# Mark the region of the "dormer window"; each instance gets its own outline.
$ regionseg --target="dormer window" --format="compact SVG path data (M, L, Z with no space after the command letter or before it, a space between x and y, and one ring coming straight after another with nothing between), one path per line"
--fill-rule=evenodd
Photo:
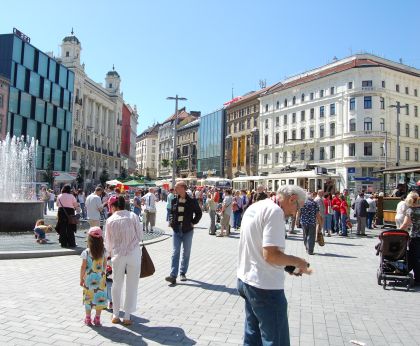
M66 57L69 57L70 53L69 55L69 51L66 51Z
M112 88L112 83L109 83L109 88Z

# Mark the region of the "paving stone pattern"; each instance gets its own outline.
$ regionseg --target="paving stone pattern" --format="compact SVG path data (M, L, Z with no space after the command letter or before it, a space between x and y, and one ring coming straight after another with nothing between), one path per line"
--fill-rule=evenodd
M156 272L152 277L140 280L138 309L134 317L134 325L128 328L110 323L110 313L105 311L103 315L103 328L88 328L81 323L84 315L78 277L81 260L78 256L72 256L19 260L4 260L0 262L0 315L2 319L0 326L0 345L109 345L113 344L138 345L238 345L242 344L243 322L243 301L236 293L236 265L238 233L229 238L217 238L207 234L208 215L204 214L203 219L195 230L188 281L171 288L163 279L170 271L171 239L148 246L148 250L155 262ZM308 258L315 272L311 277L286 277L286 294L289 304L289 321L292 345L350 345L350 340L357 340L369 345L420 345L419 313L420 293L418 289L408 292L399 288L385 290L376 283L376 272L379 258L375 256L374 246L378 241L374 238L327 238L325 248L315 247L316 256L305 255L300 233L287 240L287 252ZM167 230L164 203L158 203L158 227Z

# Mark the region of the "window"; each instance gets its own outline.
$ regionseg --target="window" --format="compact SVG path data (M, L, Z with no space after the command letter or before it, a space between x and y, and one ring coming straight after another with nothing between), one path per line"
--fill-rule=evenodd
M364 99L364 109L371 109L372 107L372 97L370 96L365 96Z
M279 109L280 107L280 103L278 100L276 103L276 109Z
M279 125L280 119L278 115L276 118L276 122L275 123L277 128Z
M310 118L311 120L314 119L315 114L315 110L316 109L312 108L310 110Z
M264 162L263 160L265 166L266 164L267 166L268 160L268 154L264 154L263 158Z
M320 147L320 160L324 160L325 158L325 152L324 147Z
M301 121L305 121L305 112L303 109L301 112Z
M330 126L330 135L331 137L335 136L335 123L331 123Z
M380 131L385 131L385 120L384 118L380 118Z
M324 108L324 106L320 106L320 117L324 117L325 106Z
M324 131L325 133L324 126L325 125L320 125L319 129L320 131L319 137L322 138L324 137Z
M264 138L264 145L267 146L268 144L268 135L265 135Z
M415 148L414 151L414 159L417 163L419 160L419 152L418 148Z
M372 156L372 142L364 142L364 155L367 156Z
M305 138L305 130L303 127L300 132L300 139L304 140Z
M351 119L349 122L349 131L352 132L356 131L356 121L355 119Z
M410 159L410 149L411 148L407 147L405 149L405 160L409 161Z
M269 108L268 104L266 104L265 107L265 112L268 112Z
M285 99L284 102L284 107L287 107L287 99Z
M331 87L330 90L330 95L334 95L335 93L335 87Z
M405 87L405 93L408 94L409 94L409 88L407 87Z
M284 131L283 134L283 142L286 143L288 139L287 131Z
M294 96L292 100L292 104L295 105L296 103L296 97Z
M362 167L362 176L365 177L371 177L373 174L374 167Z
M292 152L292 161L295 161L296 159L296 152L294 149Z
M314 100L314 94L312 91L310 94L310 100Z
M281 134L277 133L275 135L275 144L279 144L280 142L280 135Z
M417 117L418 117L418 106L414 106L414 116Z
M292 130L292 140L296 140L296 130Z
M366 81L362 81L362 88L368 87L372 87L372 80L364 80Z
M320 98L324 97L324 91L322 88L320 91Z
M309 160L313 161L314 159L314 148L311 148L310 151L309 156Z
M314 138L314 127L311 127L310 130L310 138Z
M386 86L386 85L385 81L382 81L382 88L385 88Z
M331 104L330 105L330 114L331 116L335 115L335 103Z
M287 152L283 152L283 158L282 156L283 163L287 163Z
M287 125L287 115L286 113L283 117L283 125Z
M292 123L296 123L296 113L292 113Z
M300 152L300 160L302 160L302 162L305 158L305 150L302 149Z
M364 118L364 131L372 131L372 118L368 117Z
M330 146L330 159L335 159L335 146Z
M405 127L405 133L406 137L410 137L410 128L409 124L406 124Z
M354 98L350 98L349 105L349 109L351 110L355 110L355 98L353 97Z
M353 82L348 82L348 89L353 89Z
M418 94L417 89L414 89L414 96L416 96L417 98Z
M306 95L302 93L301 96L301 102L304 102L305 96Z
M279 154L277 151L275 154L275 163L278 164L279 162Z
M419 129L418 125L415 125L414 130L414 138L418 139L419 137Z
M405 107L406 113L404 114L409 115L409 105L407 104L405 104Z
M251 120L249 117L247 120L247 129L250 129L251 121ZM193 133L193 140L195 140L195 139L194 136L195 138L195 133ZM278 127L278 124L277 125Z
M349 152L349 156L355 156L356 150L356 148L355 143L349 143L349 150L348 148Z
M396 92L399 92L400 90L399 84L396 84Z
M267 118L265 121L265 129L268 129L269 127L269 121Z
M380 109L385 109L385 101L383 97L380 97Z

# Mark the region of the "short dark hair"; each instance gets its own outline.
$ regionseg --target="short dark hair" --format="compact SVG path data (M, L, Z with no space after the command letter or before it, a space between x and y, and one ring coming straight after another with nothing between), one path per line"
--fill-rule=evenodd
M69 184L65 184L62 189L61 192L62 193L69 193L70 195L71 191L71 186Z
M124 210L126 205L126 204L124 196L120 196L110 205L120 210Z
M115 191L116 193L120 193L122 191L118 188L116 188Z
M97 186L95 190L95 192L102 192L103 190L103 188L99 186Z

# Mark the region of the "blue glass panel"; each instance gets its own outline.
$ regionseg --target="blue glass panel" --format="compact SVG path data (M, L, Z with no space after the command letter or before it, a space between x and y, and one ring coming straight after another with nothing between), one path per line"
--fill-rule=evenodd
M48 125L44 124L42 124L41 127L41 138L38 139L41 145L46 146L47 146L48 140Z
M43 98L45 101L50 102L51 86L51 82L49 80L45 79L44 80L44 85Z
M44 167L42 168L47 169L48 167L49 160L51 160L54 158L51 158L51 149L47 147L45 148L44 149Z
M68 131L71 131L72 127L72 113L70 112L66 112L66 128L64 128Z
M68 83L67 88L72 94L74 90L74 73L72 71L68 71Z
M59 85L64 88L68 87L67 86L67 70L64 66L60 65L59 70Z
M34 69L35 51L34 47L27 43L25 43L24 50L24 60L23 62L24 66L32 70Z
M56 150L55 152L54 159L54 170L61 171L62 169L62 164L63 154L60 150Z
M12 62L11 67L11 80L10 84L13 85L15 85L15 69L16 63L14 62Z
M31 96L28 94L24 92L21 92L20 113L21 115L29 118L30 117L31 107Z
M52 99L51 101L54 105L59 106L60 104L60 94L61 90L60 86L54 83L52 85Z
M38 145L37 148L36 166L37 169L42 169L42 154L44 150L44 148L42 146Z
M18 99L19 91L16 89L12 87L10 87L9 98L9 111L13 113L17 113L18 111Z
M13 135L16 136L21 136L22 134L22 117L18 115L14 115L13 126Z
M50 81L55 82L56 72L56 61L52 59L49 59L49 73L48 78Z
M21 57L22 47L23 43L21 39L20 39L15 36L14 38L13 51L13 60L18 63L20 64L21 62Z
M27 136L30 138L36 138L37 132L37 122L33 120L29 119L27 121Z
M67 151L67 147L68 133L67 131L62 131L61 144L61 150L63 151Z
M25 68L22 65L18 65L17 70L16 83L16 87L21 90L24 91L25 89L25 84L26 72Z
M36 100L35 111L35 119L40 122L42 123L44 122L45 112L45 102L42 100L37 98Z
M46 122L48 125L52 125L53 123L53 105L48 103L47 106Z
M39 97L40 83L40 76L37 74L33 72L31 72L30 75L30 81L29 90L30 94L34 96Z
M63 107L65 110L69 110L69 100L70 92L68 90L64 89L63 102Z
M39 52L38 69L38 73L42 76L46 78L48 77L48 56L44 54L41 52Z
M54 127L50 127L49 136L49 147L52 148L57 149L58 130L58 129Z
M64 129L65 123L65 111L63 109L59 108L57 108L57 117L56 126L60 129Z

